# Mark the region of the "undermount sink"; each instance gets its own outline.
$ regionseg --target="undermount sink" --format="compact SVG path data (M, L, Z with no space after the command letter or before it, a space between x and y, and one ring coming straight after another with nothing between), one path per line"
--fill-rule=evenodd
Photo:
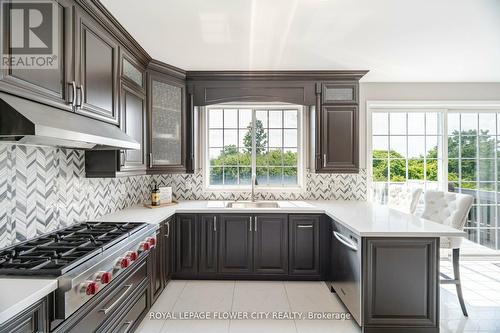
M226 208L278 208L280 207L278 203L279 202L265 201L235 201L233 202L229 202L226 204Z

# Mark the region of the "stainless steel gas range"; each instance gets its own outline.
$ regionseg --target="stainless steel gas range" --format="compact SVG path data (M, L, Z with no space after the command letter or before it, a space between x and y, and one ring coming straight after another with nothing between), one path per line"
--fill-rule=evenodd
M143 223L87 222L68 227L16 245L5 249L0 252L0 275L20 276L55 277L58 281L58 288L55 292L54 303L55 321L62 321L66 319L107 286L112 280L132 267L135 261L139 261L156 243L155 233L157 226Z

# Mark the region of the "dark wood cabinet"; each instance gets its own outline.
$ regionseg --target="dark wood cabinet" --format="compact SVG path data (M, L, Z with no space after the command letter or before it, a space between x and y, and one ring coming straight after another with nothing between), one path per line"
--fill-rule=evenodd
M164 233L162 241L163 243L163 275L165 287L167 285L171 278L173 272L174 246L173 237L174 239L175 227L174 218L172 217L163 222L164 229Z
M255 274L288 274L288 219L287 215L277 214L260 214L255 216L254 215L253 234L253 269Z
M144 94L124 83L123 83L121 88L120 123L121 130L141 144L141 150L120 150L119 166L118 170L122 172L133 171L145 171L147 162L146 155L146 124L147 120L146 115L146 98Z
M321 159L321 164L319 172L328 172L351 173L359 172L358 122L358 107L354 105L344 106L324 106L321 111L321 139L320 143Z
M302 275L319 276L321 271L320 270L320 216L314 215L289 215L289 243L289 275Z
M163 258L164 250L164 244L163 239L165 232L165 226L162 224L160 224L160 228L156 232L156 238L157 242L155 247L153 247L150 251L149 257L151 277L150 281L151 285L151 293L153 302L156 300L163 290L164 284L163 266L164 256Z
M152 172L186 172L186 159L188 155L187 128L185 85L184 81L159 72L148 70L148 77L147 91L148 109L148 170Z
M220 232L219 273L241 274L248 274L252 272L252 261L253 219L252 215L238 214L220 215Z
M199 269L200 274L209 273L217 273L218 269L218 256L219 250L218 246L219 224L219 219L218 215L199 215L200 236Z
M76 10L75 21L75 55L77 90L77 95L76 112L101 120L113 123L119 125L119 120L118 96L119 90L119 78L118 74L119 50L118 42L95 20L82 10Z
M45 34L51 34L53 38L47 46L52 49L50 54L42 55L43 51L39 52L49 66L40 68L27 68L3 66L0 72L0 84L1 90L18 95L25 98L38 101L71 111L73 107L74 90L76 86L72 83L74 79L73 44L73 16L75 9L74 3L69 0L59 0L54 2L56 16L54 20L56 27L55 31L44 31ZM9 57L17 56L12 45L19 43L11 39L12 35L9 15L4 15L6 22L3 23L1 53ZM10 6L19 6L14 1ZM52 29L50 23L46 29Z
M198 272L198 257L197 253L198 249L197 228L197 214L181 214L176 217L175 235L176 249L176 275L181 276L185 275L190 276L196 275Z
M0 333L42 333L49 332L47 306L47 302L45 298L44 298L31 306L2 325L0 325Z
M358 82L342 81L336 82L330 82L322 84L322 101L323 105L328 104L339 104L344 105L349 104L353 104L357 105L359 99L358 86Z

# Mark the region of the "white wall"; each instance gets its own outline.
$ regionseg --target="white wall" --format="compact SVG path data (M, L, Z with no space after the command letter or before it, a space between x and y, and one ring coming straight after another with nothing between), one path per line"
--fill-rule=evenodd
M367 101L476 101L500 101L500 83L366 83L360 82L360 168L366 168L366 109Z

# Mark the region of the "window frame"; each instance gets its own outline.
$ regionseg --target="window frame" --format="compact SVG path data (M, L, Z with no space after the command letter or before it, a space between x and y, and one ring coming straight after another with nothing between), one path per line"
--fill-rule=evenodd
M448 164L449 158L448 153L448 115L451 113L471 113L475 114L484 113L496 113L500 118L500 101L402 101L366 101L366 152L367 180L369 200L373 202L373 195L374 183L372 175L373 171L373 141L372 115L376 112L385 112L389 113L393 112L439 112L442 116L441 127L442 139L442 171L440 175L442 181L438 181L439 189L443 191L448 191ZM493 227L479 227L480 223L475 227L469 227L465 226L464 231L473 230L477 233L474 238L474 242L481 244L481 230L491 230L496 233L495 242L495 248L500 248L500 210L500 203L495 210L496 218L496 225ZM500 185L500 180L498 176L498 166L495 170L495 183ZM486 205L474 202L474 206L478 208L476 212ZM497 119L497 131L496 136L500 138L500 127ZM496 163L500 163L497 154L497 149L495 149L495 157ZM478 214L476 220L481 223L480 218ZM479 184L477 176L475 183ZM500 199L500 193L495 196ZM475 160L479 160L476 154Z
M226 103L211 105L204 107L200 110L201 116L201 145L202 149L201 164L203 172L203 190L206 192L247 192L251 191L251 184L245 185L238 184L236 185L214 185L210 184L209 138L209 111L212 109L252 109L252 120L257 110L297 110L298 117L297 122L297 134L298 138L297 147L297 185L293 186L278 186L256 185L255 189L262 193L270 192L271 193L305 192L306 157L307 155L306 138L305 121L305 110L303 106L291 104L241 104ZM255 157L252 153L252 172L254 171L255 163Z

